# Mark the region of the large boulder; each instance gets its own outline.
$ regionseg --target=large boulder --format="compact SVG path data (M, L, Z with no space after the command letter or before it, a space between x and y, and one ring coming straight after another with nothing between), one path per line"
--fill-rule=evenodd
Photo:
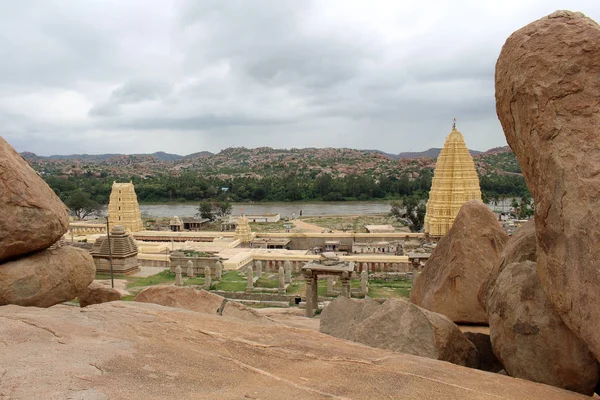
M13 304L24 306L47 307L73 299L83 292L93 280L95 275L95 267L92 257L87 251L70 246L57 246L57 247L40 251L0 265L0 305Z
M333 336L349 340L355 340L355 330L357 325L370 316L382 305L371 298L367 297L362 300L355 300L340 296L324 308L320 316L320 332Z
M596 360L583 341L576 337L566 325L548 300L541 286L534 261L521 261L507 265L499 275L489 293L487 301L492 346L496 355L500 360L510 376L547 384L582 393L591 396L600 377Z
M183 287L168 285L159 285L149 287L144 289L135 297L134 301L148 303L159 304L165 306L190 310L197 312L224 316L251 321L267 323L271 322L271 320L251 309L239 303L229 301L223 297L213 293L203 290L198 290L192 287Z
M117 290L111 287L109 287L97 282L92 282L88 287L81 292L78 296L79 303L82 308L90 305L103 303L113 301L117 301L122 299L121 293Z
M586 399L583 395L536 383L461 367L449 363L368 347L305 329L259 324L152 304L119 301L106 303L82 309L60 305L47 309L26 308L15 306L0 307L0 394L9 399L183 399L192 398L215 399L381 399L542 400L565 400Z
M496 280L505 267L515 262L531 261L536 262L536 233L534 220L530 220L517 229L509 239L504 248L497 263L494 267L487 281L481 287L478 294L479 301L483 308L486 309L487 296L490 290L494 285Z
M478 290L482 284L486 282L508 238L505 232L490 209L479 200L470 200L462 206L449 232L440 240L411 291L410 298L414 304L443 315L458 323L468 323L483 324L487 323L487 314L477 300Z
M39 250L45 249L60 239L67 230L69 222L69 213L67 208L53 191L29 165L4 139L0 136L0 190L0 263Z
M476 348L462 333L456 325L445 316L420 308L405 300L392 298L387 300L381 305L370 304L355 300L337 298L321 313L321 332L332 334L341 333L343 338L352 340L373 347L391 350L397 352L446 361L459 365L475 368L478 366L478 356ZM327 312L330 306L333 311L341 309L352 310L357 314L345 313L346 317L354 322L350 326L335 316L335 312ZM338 321L339 329L333 326L333 321ZM348 302L355 302L359 305L348 306ZM371 310L371 315L365 315ZM335 304L342 303L342 307Z
M495 76L497 113L510 146L517 156L527 184L535 200L535 218L538 250L537 269L545 293L565 322L575 334L584 340L598 359L600 359L600 215L600 109L597 104L600 94L600 25L582 14L568 11L557 11L516 31L506 41L497 62Z

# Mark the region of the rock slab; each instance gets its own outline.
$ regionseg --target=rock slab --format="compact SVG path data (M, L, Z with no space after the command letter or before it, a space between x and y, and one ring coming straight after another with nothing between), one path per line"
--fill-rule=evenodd
M125 399L136 400L159 399L303 399L310 400L333 399L368 399L521 400L573 400L586 398L581 395L544 385L464 368L448 363L368 347L308 330L255 323L145 303L118 301L82 308L59 305L46 310L13 306L0 307L0 373L2 377L0 392L5 398L28 399Z
M69 221L69 213L67 208L54 192L17 152L0 136L0 263L39 250L45 249L60 239L68 229Z
M0 265L0 305L13 304L24 306L47 307L73 299L83 292L93 280L95 275L95 267L92 257L87 251L70 246L60 246L53 249L43 250L27 256Z
M476 368L478 364L478 355L475 346L466 338L455 324L446 317L418 307L408 301L400 299L388 299L381 305L373 303L339 297L328 305L321 314L321 333L337 334L341 337L374 347L391 350L397 352L446 361L459 365ZM350 324L344 319L353 321Z
M538 250L537 269L544 291L569 328L587 343L597 359L600 359L600 248L600 126L600 78L600 25L580 13L565 11L557 11L514 32L507 40L497 61L495 75L497 113L510 146L515 153L535 202L535 218Z
M254 310L236 302L230 301L221 296L209 292L205 290L197 290L192 287L181 287L169 285L159 285L149 287L144 289L135 297L134 301L139 302L159 304L165 306L185 309L197 312L218 315L251 321L258 321L268 323L272 321L261 315Z
M487 206L480 201L472 200L465 203L461 208L451 228L445 236L441 238L428 261L426 267L416 280L410 295L411 301L418 306L444 315L458 323L487 324L487 314L478 301L478 290L487 280L505 244L508 240L508 236Z
M117 290L113 288L102 284L97 282L92 282L83 292L78 295L79 304L82 308L90 305L99 304L112 301L117 301L122 299L121 293Z
M492 346L496 355L500 360L510 376L547 384L582 393L591 396L599 379L598 365L595 358L583 341L576 337L564 323L544 293L536 269L536 264L530 260L508 264L499 275L489 293L487 302Z

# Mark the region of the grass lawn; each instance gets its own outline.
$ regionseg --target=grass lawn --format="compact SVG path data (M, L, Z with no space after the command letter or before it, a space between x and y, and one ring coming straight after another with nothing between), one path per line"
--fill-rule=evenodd
M352 231L360 233L366 233L365 225L391 225L398 231L409 231L404 225L396 220L393 216L383 214L379 215L346 216L313 217L302 218L302 221L309 223L328 229L342 231Z
M375 298L408 298L412 286L412 282L407 280L397 281L389 281L373 279L369 281L369 296ZM171 284L175 282L175 274L167 270L156 275L148 277L115 276L116 279L124 279L128 281L127 288L132 294L123 298L123 300L132 300L139 291L146 287L162 284ZM236 292L242 292L246 290L247 280L245 275L237 271L224 271L220 282L216 285L216 289L225 291ZM287 295L305 295L306 289L306 285L304 280L293 280L288 287ZM262 277L254 283L254 287L260 291L260 288L278 288L278 279L270 279ZM184 278L184 285L204 285L204 277L196 277L191 279ZM327 280L319 280L318 285L318 292L319 296L326 296L327 284ZM351 281L351 288L360 288L360 280L355 279ZM110 274L96 274L96 279L110 279Z
M254 223L250 222L249 225L253 232L286 232L286 228L283 226L287 224L292 228L294 228L294 225L292 221L286 222L282 220L275 223Z

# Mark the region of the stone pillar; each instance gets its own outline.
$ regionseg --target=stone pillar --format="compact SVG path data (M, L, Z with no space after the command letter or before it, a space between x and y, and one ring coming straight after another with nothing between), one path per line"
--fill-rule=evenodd
M252 291L253 289L253 270L252 266L248 266L247 271L247 286L246 290L248 291Z
M187 269L186 274L188 278L193 278L194 276L193 266L193 262L190 260L188 260L187 265Z
M175 269L176 276L175 285L178 286L183 286L182 271L182 267L179 265L177 265Z
M304 271L304 273L306 284L306 317L314 317L314 309L315 305L313 297L313 286L316 286L317 283L313 276L312 271L309 269Z
M368 292L368 272L363 270L361 273L360 286L361 294L365 296L367 296Z
M222 277L222 274L223 266L219 259L215 264L215 279L220 281Z
M279 269L279 290L278 288L279 294L285 294L285 271L283 266L280 266Z
M211 285L211 270L209 266L206 266L204 272L204 279L205 277L204 288L205 290L209 290Z
M333 290L334 286L334 277L330 275L328 276L327 277L327 296L333 296L334 294Z
M342 296L349 298L351 297L350 284L350 274L347 272L343 272L341 279L342 283Z
M292 268L291 264L287 259L284 263L284 267L283 265L285 276L285 283L287 284L291 283L291 278Z
M258 259L255 263L256 271L256 276L259 280L261 278L262 274L262 262L259 260Z

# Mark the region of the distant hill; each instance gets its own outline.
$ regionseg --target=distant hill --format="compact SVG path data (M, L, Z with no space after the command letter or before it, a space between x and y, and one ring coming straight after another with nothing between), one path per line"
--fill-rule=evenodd
M150 154L133 154L127 155L114 153L116 154L79 154L61 155L39 156L34 153L28 152L20 153L26 159L45 160L76 160L99 161L104 161L114 157L131 156L151 156L160 161L176 161L184 158L184 156L162 152L163 151ZM185 157L197 156L196 155L207 153L209 156L213 153L205 152L191 154L191 155Z
M396 155L390 154L385 153L392 158L397 159L409 159L428 158L432 158L436 159L439 155L442 149L440 148L431 148L421 152L406 152L400 153ZM484 153L476 150L469 150L471 155L474 156Z

